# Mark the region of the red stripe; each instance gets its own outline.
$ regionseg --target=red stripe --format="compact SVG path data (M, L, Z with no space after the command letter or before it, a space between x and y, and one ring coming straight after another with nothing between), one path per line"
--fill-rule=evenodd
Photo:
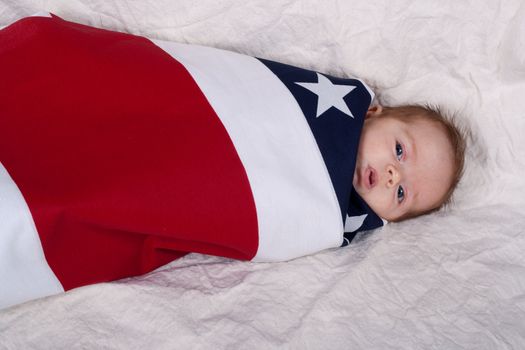
M34 218L48 262L65 289L96 282L112 280L149 271L191 251L214 254L243 259L251 259L257 251L257 221L254 202L244 169L225 129L185 68L146 39L70 23L57 18L26 18L0 31L0 159L23 193Z

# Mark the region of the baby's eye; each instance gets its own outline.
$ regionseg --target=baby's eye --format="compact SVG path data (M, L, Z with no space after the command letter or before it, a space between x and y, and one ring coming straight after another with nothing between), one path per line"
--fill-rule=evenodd
M397 196L398 202L402 202L403 201L405 196L403 187L401 186L399 186L397 192Z
M396 156L398 160L401 160L403 155L403 149L402 145L398 142L396 142L395 151L396 149Z

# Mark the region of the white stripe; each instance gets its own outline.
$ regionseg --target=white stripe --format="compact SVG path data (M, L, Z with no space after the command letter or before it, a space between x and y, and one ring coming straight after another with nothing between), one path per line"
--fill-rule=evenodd
M54 294L64 291L60 283L49 267L45 259L38 234L28 207L20 191L0 162L0 309L29 300Z
M295 99L281 81L263 64L255 58L217 49L154 40L156 44L185 66L199 86L222 121L234 144L247 173L256 205L259 230L259 249L253 261L282 261L313 253L324 249L341 245L343 237L343 225L337 198L320 152L309 127Z

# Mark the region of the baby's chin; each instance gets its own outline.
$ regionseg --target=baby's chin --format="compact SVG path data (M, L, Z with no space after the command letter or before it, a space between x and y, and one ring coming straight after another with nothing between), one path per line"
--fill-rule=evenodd
M356 166L353 177L352 184L352 185L357 193L363 198L370 192L370 190L363 186L362 180L363 172L361 167Z
M360 186L359 184L360 178L360 174L362 170L361 162L359 158L359 156L356 161L356 163L353 176L352 183L353 186L356 190L357 191Z
M356 171L354 171L352 183L353 187L357 190L357 187L356 189L358 182L358 174L357 169L356 167Z

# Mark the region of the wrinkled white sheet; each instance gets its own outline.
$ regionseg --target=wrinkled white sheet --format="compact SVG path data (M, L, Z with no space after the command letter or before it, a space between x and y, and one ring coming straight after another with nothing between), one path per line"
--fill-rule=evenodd
M444 1L422 0L324 0L223 0L146 0L142 1L104 0L0 0L0 25L45 9L69 20L161 39L215 46L342 76L353 75L366 79L378 92L380 101L386 104L431 102L458 113L459 120L472 126L466 175L455 198L455 204L445 212L397 224L391 224L376 233L360 236L353 245L284 263L258 264L192 254L145 276L112 283L91 286L0 311L0 349L69 349L84 348L125 349L275 349L522 349L525 342L525 68L525 3L520 0Z

